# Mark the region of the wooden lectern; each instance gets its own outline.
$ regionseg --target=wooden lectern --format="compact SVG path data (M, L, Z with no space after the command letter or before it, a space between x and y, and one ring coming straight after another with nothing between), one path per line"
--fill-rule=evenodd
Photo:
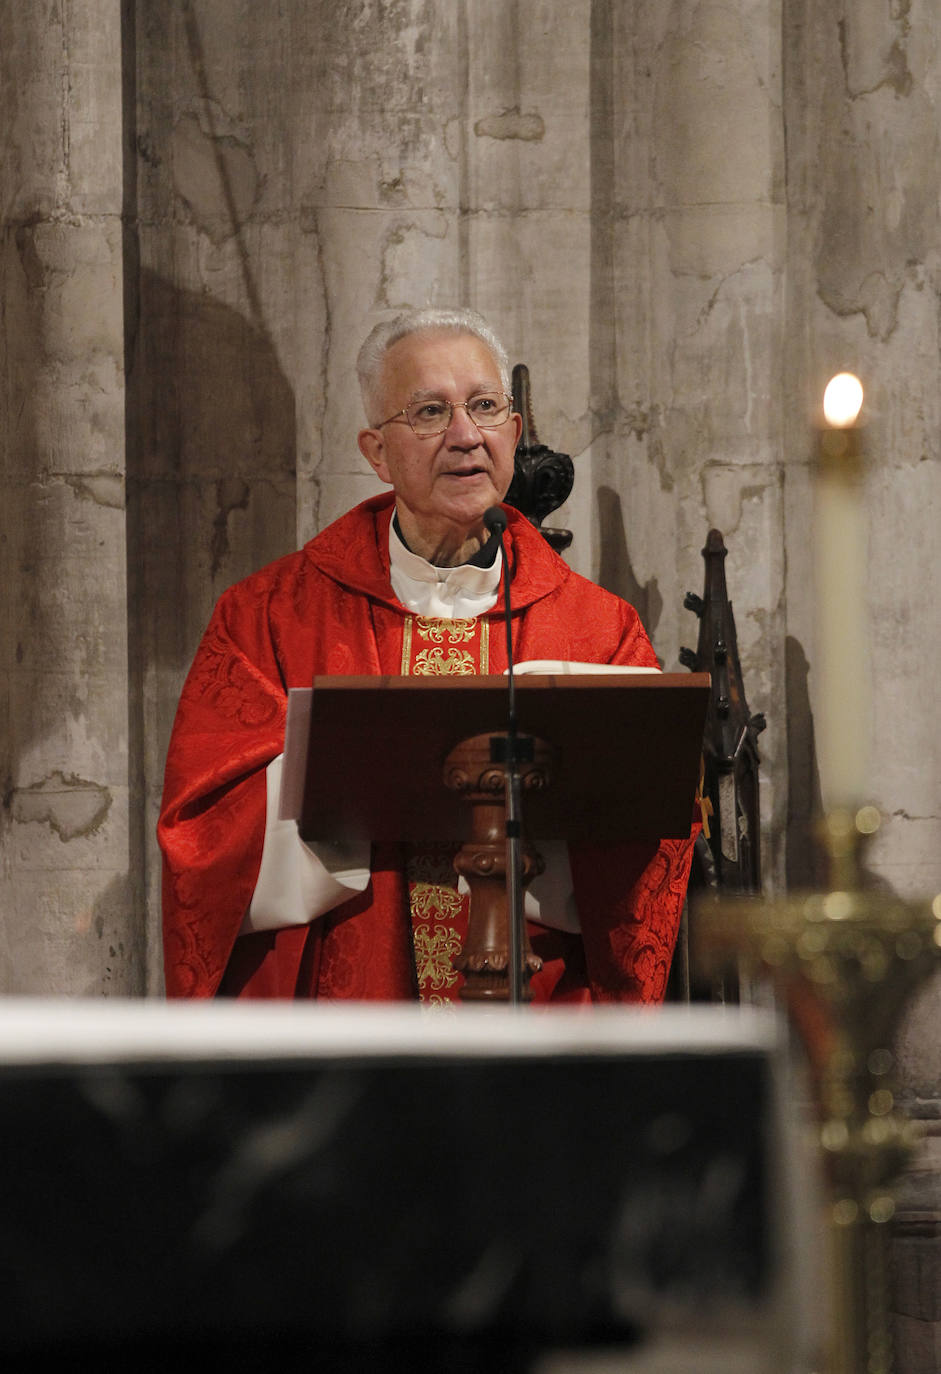
M508 956L504 811L505 770L500 758L507 708L507 678L487 676L448 678L374 677L316 677L312 689L290 690L281 815L297 819L304 840L463 842L454 867L467 878L471 893L469 927L461 968L465 976L464 1000L506 1000ZM532 741L532 760L520 767L527 835L538 841L559 839L603 844L689 835L709 692L709 674L657 674L633 676L603 672L584 676L522 675L515 682L518 732ZM530 849L523 865L528 877L539 871L538 855Z

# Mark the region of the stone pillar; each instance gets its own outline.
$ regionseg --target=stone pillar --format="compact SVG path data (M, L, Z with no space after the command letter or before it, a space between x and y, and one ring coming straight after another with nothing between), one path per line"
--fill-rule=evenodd
M754 0L734 6L702 0L622 6L599 0L592 6L592 223L591 350L594 482L599 544L594 576L638 606L665 666L676 670L680 644L696 644L697 622L682 606L684 590L702 590L702 549L710 527L721 529L729 550L726 567L749 703L768 716L769 730L761 737L764 876L769 890L782 885L787 763L784 682L783 524L780 379L783 361L784 216L783 135L780 106L780 5L777 0Z
M41 7L5 0L0 5L0 115L6 151L0 170L0 346L3 358L0 416L0 507L3 511L0 751L2 755L3 799L0 858L0 984L4 993L137 994L144 988L142 914L129 868L127 619L124 496L124 349L122 247L122 83L120 0L65 0Z

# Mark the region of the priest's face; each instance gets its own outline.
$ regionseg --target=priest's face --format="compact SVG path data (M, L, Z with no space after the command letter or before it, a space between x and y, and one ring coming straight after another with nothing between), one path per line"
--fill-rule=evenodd
M521 428L520 416L512 412L504 423L492 428L478 428L463 405L454 405L451 422L441 434L417 434L401 412L415 401L462 403L487 392L504 393L499 369L487 346L473 335L441 332L406 336L386 351L382 375L382 412L395 418L359 434L360 450L383 481L393 485L401 530L411 550L442 566L466 560L487 538L481 518L486 510L504 497L513 475L514 454Z

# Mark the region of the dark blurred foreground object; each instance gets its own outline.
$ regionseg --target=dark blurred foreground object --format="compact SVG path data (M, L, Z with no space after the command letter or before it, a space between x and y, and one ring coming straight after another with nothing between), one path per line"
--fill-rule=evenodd
M555 552L560 553L571 545L573 535L569 530L542 527L542 521L568 499L574 483L574 465L569 455L553 451L539 441L532 412L529 373L525 364L516 364L512 373L513 407L522 416L523 427L516 451L514 477L505 500L521 512L546 539Z
M596 1008L591 1018L556 1013L522 1019L508 1012L430 1018L416 1009L72 1003L0 1007L2 1152L0 1248L4 1301L0 1346L4 1370L32 1370L76 1357L81 1367L190 1370L229 1365L240 1370L525 1370L545 1350L634 1343L640 1334L702 1326L704 1313L726 1324L764 1322L780 1293L779 1148L772 1143L784 1092L772 1019L705 1008L654 1014Z

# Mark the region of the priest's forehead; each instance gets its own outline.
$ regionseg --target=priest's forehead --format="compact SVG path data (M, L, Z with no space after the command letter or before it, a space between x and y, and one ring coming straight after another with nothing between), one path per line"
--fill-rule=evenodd
M382 405L387 409L419 399L433 398L460 400L482 391L504 389L499 363L486 343L474 334L452 331L422 331L404 336L387 349L380 377Z

